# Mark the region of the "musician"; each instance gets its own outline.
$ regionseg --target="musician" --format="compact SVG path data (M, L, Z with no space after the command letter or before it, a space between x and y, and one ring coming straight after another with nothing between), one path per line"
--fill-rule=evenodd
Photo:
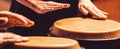
M12 2L10 11L15 12L21 14L34 21L35 23L35 25L34 26L30 28L18 27L11 28L8 30L17 34L23 35L27 36L25 35L36 35L40 36L38 35L46 36L47 34L48 32L49 34L49 29L52 25L54 21L65 18L69 17L73 17L77 16L79 11L85 15L92 14L93 16L93 18L100 18L105 19L107 18L106 14L107 14L106 12L102 11L95 6L92 2L91 0L13 0Z

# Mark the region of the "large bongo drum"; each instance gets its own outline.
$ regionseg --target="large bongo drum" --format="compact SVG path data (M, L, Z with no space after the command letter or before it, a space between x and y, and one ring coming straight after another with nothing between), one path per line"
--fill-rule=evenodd
M29 36L30 40L28 42L16 43L14 45L13 49L81 49L78 42L76 40L65 38L52 37L38 36Z
M81 46L85 47L87 49L104 49L111 48L116 49L114 48L120 47L119 44L120 46L120 39L119 41L120 35L120 23L109 19L103 20L98 19L86 18L76 17L72 17L74 18L67 18L59 20L54 23L49 35L52 36L62 37L75 39L79 41L77 42L79 42Z

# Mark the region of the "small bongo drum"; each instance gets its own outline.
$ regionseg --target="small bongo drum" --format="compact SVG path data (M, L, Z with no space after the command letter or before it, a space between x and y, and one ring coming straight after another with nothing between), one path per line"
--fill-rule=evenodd
M120 47L120 46L117 45L120 45L120 39L119 41L120 35L120 23L109 19L104 20L88 18L75 17L73 18L67 18L59 20L54 23L49 35L52 36L63 37L70 38L78 40L78 42L79 42L81 46L85 47L87 49L104 49L111 48L116 49L114 48Z
M14 45L13 49L81 49L78 42L76 40L64 38L52 37L38 36L29 36L30 40L28 42L16 43Z

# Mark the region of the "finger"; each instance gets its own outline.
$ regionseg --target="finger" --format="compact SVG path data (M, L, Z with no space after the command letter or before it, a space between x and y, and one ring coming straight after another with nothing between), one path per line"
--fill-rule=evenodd
M61 10L60 9L71 7L70 6L69 4L63 4L61 5L51 6L47 6L47 7L52 9L48 10L49 11Z
M24 27L30 27L34 25L34 21L32 21L26 18L25 20L29 23L28 24L23 26Z
M61 8L59 9L68 8L70 7L70 4L63 4L59 5L59 7L55 7L55 8L58 9Z
M78 6L78 7L80 11L81 12L85 15L89 14L88 13L88 11L81 5Z
M0 45L3 44L3 40L0 36Z
M36 12L40 14L44 14L50 11L53 11L52 8L46 7L38 7L37 9L36 7Z
M38 12L44 14L48 12L55 11L55 10L62 9L62 7L60 6L53 6L46 5L42 6L37 6L39 7Z
M3 40L3 42L25 42L29 40L30 39L26 37L23 37L19 38L8 38Z
M34 25L34 21L32 21L29 19L23 16L23 19L28 23L24 24L23 23L19 24L16 24L16 26L26 27L30 27Z
M70 6L70 4L64 4L60 3L62 4L57 4L57 5L52 3L52 4L48 2L46 4L42 4L37 6L40 10L52 11L65 8L69 8Z
M27 18L22 15L14 13L9 12L7 13L8 12L4 13L9 16L5 16L8 17L9 21L8 19L9 23L13 23L15 26L27 27L30 27L34 25L34 22ZM14 21L15 21L15 22L14 23ZM12 25L13 24L11 24L11 25Z
M70 4L62 4L62 6L61 4L62 8L69 8L70 6Z
M0 25L3 25L7 23L8 22L8 18L6 17L0 17Z
M12 20L16 19L22 23L23 24L27 24L27 23L23 18L24 16L14 13L6 11L1 11L0 14L3 16L1 17L6 17L10 20Z
M83 7L88 10L88 12L97 18L103 18L103 19L107 17L108 16L106 16L102 13L101 12L96 10L92 8L89 8Z
M99 9L93 4L92 4L94 8L95 9L96 9L102 12L103 14L108 15L108 13Z
M54 7L65 8L69 8L70 6L70 4L64 3L48 3L50 4L46 4L52 7L53 6Z
M15 34L9 33L9 35L4 37L3 40L4 38L3 42L25 42L29 40L29 38L27 37L23 37L19 35ZM8 34L8 33L7 32L7 34Z
M4 43L11 42L22 42L22 40L20 39L14 39L10 38L8 39L4 39L3 43L4 41Z
M100 10L98 8L93 8L93 9L96 13L98 13L100 16L98 16L98 18L103 18L103 19L106 19L108 17ZM96 17L97 17L97 16Z
M29 39L29 37L26 37L16 34L11 33L13 34L13 39L19 39L23 41L28 41Z
M3 39L7 39L15 37L14 36L14 34L12 33L2 33L2 35Z
M101 11L103 14L108 15L109 13L102 11Z
M108 13L103 11L99 9L93 4L93 10L95 10L98 14L103 15L101 17L105 18L103 19L107 18ZM95 17L97 17L96 15ZM98 18L99 18L99 17L98 16Z
M43 4L47 5L49 5L45 7L49 7L48 6L50 7L54 7L65 8L69 8L70 6L70 4L64 3L59 3L51 1L47 1ZM41 4L41 3L40 2L40 4Z

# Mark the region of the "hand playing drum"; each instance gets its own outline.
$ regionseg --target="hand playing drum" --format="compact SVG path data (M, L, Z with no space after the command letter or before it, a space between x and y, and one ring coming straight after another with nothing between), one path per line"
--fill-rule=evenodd
M16 26L25 27L30 27L34 25L34 22L23 16L18 14L6 11L1 11L0 14L0 28L8 28Z

